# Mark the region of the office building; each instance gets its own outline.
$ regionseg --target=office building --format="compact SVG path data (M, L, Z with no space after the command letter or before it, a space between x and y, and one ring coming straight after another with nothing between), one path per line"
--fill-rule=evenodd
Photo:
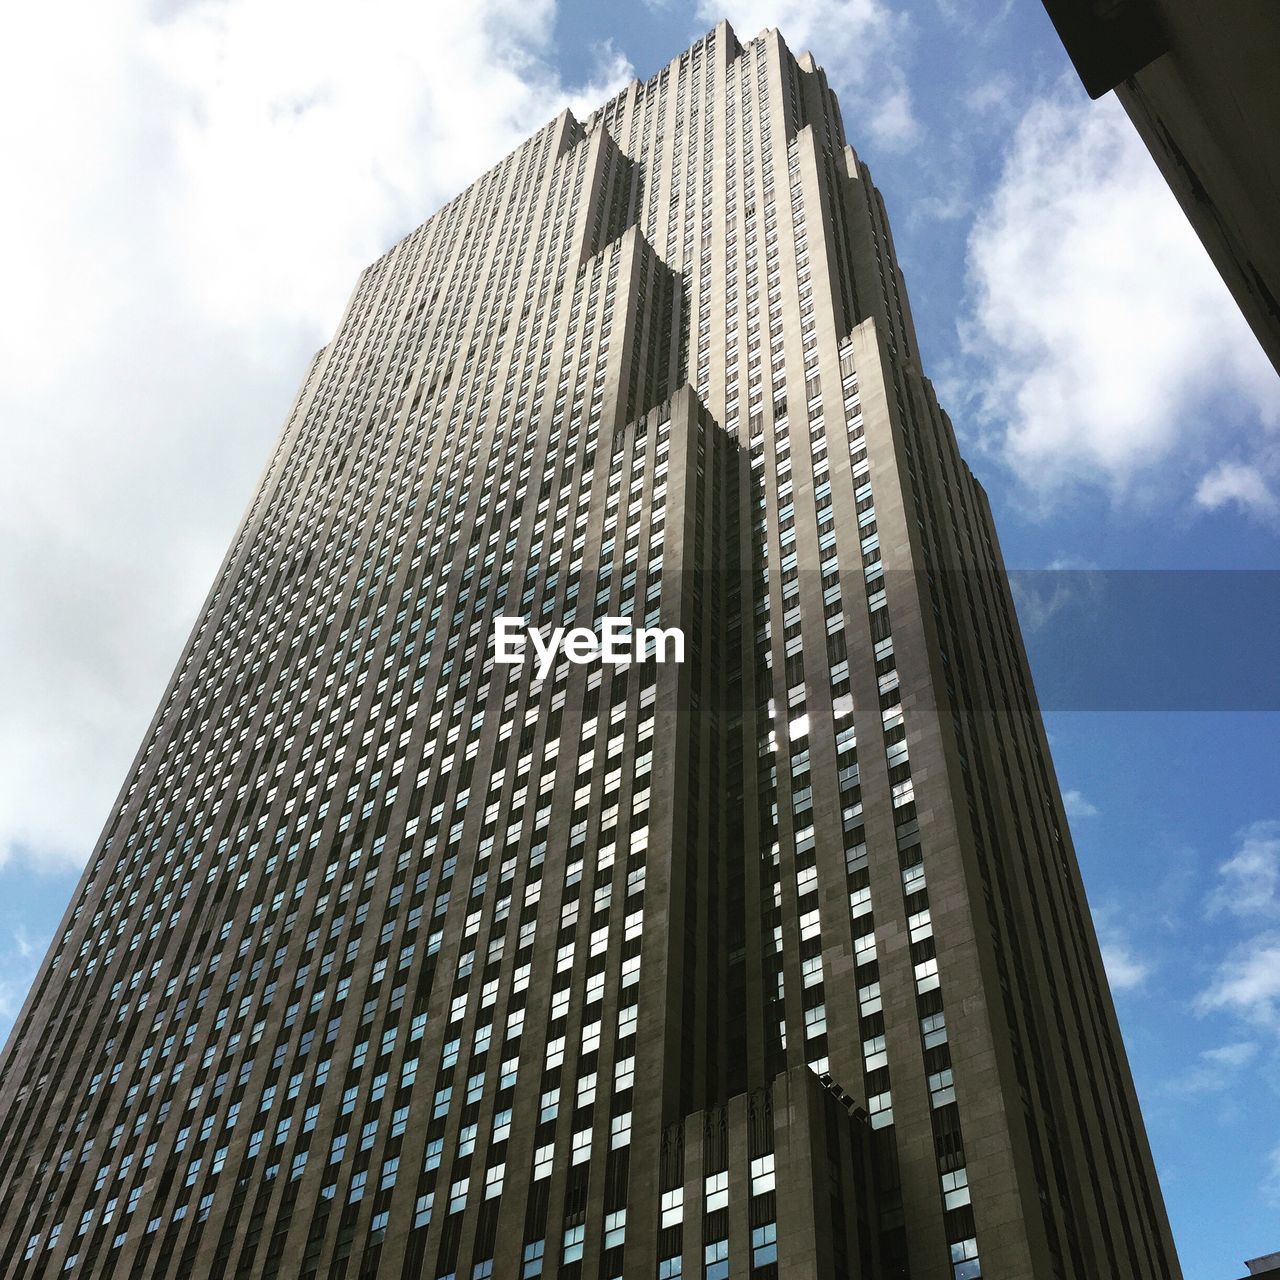
M1244 1280L1280 1280L1280 1253L1274 1253L1247 1261L1248 1275Z
M331 343L317 354L12 1037L1 1070L0 1252L6 1276L484 1277L1165 1278L1179 1274L984 495L925 379L882 200L850 145L822 71L769 30L744 46L723 23L645 83L634 82L582 123L565 111L365 271ZM683 639L683 661L585 659L558 627L602 633L613 619ZM496 661L500 618L540 629L550 660Z

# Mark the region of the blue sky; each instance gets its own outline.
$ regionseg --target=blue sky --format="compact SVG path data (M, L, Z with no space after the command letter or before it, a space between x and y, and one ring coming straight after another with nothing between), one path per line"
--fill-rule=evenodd
M0 209L0 265L11 301L0 321L0 419L11 464L0 478L0 587L22 625L0 633L0 1034L7 1033L157 700L310 353L328 337L358 270L568 101L585 112L634 74L644 79L723 14L744 38L777 24L797 52L810 46L842 96L847 133L885 194L926 363L993 504L1007 563L1024 569L1280 570L1280 389L1115 101L1085 99L1038 1L731 0L727 5L486 0L449 11L390 0L362 5L360 26L337 0L228 0L204 5L74 2L73 13L25 13L0 59L0 147L25 180ZM1280 721L1275 710L1195 712L1174 686L1157 711L1049 709L1047 726L1188 1280L1233 1280L1245 1259L1280 1247ZM1257 670L1274 661L1274 627L1220 609L1223 662ZM1187 611L1174 590L1144 620L1146 637L1186 632ZM56 71L29 51L58 47Z

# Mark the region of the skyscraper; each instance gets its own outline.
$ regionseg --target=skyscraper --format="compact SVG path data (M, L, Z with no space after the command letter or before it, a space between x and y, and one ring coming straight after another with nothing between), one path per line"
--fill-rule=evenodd
M634 83L581 124L566 111L363 273L332 342L317 354L0 1065L0 1256L6 1276L706 1277L1139 1278L1179 1275L986 504L923 374L882 201L850 146L822 72L769 31L743 47L723 23L646 83ZM589 647L612 629L663 632L624 662ZM518 661L505 638L533 627Z

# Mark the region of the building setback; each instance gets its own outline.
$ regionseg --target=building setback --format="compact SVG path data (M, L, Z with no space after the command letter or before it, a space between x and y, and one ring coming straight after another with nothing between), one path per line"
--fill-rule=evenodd
M582 124L566 111L365 271L332 342L318 353L13 1034L0 1067L0 1269L6 1275L277 1277L829 1277L931 1280L1178 1277L1179 1273L987 506L924 375L881 198L849 145L823 72L769 30L744 47L723 23L646 83L634 82ZM496 617L550 629L624 618L685 633L685 662L558 662L543 681L531 665L494 662Z

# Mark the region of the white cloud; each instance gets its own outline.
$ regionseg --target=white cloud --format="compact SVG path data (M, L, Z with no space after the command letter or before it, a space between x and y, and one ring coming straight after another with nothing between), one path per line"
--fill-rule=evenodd
M12 931L0 945L0 1045L6 1041L12 1023L21 1009L43 958L43 947L38 949L21 927Z
M1258 1046L1253 1042L1237 1042L1206 1050L1200 1055L1202 1060L1212 1067L1225 1071L1236 1070L1252 1061L1257 1056Z
M1280 383L1127 117L1111 97L1091 104L1075 86L1031 103L1014 136L994 192L971 232L967 260L974 302L962 332L967 351L986 366L986 380L977 398L992 435L988 440L1030 490L1046 498L1077 481L1099 482L1119 492L1193 439L1223 452L1230 443L1247 454L1258 449L1280 414Z
M1280 1033L1280 931L1273 922L1280 918L1280 821L1253 822L1238 833L1235 851L1219 868L1218 883L1206 901L1209 916L1233 915L1262 931L1241 939L1218 964L1207 986L1197 996L1194 1007L1199 1014L1230 1012L1246 1023Z
M840 98L847 134L856 149L868 140L880 151L900 151L912 146L921 136L903 66L909 21L882 0L699 0L697 14L709 24L726 18L743 44L767 28L777 28L796 57L811 49Z
M1258 1057L1259 1047L1255 1041L1237 1041L1202 1051L1191 1069L1169 1079L1162 1088L1164 1092L1175 1095L1196 1095L1221 1092L1235 1084L1242 1070Z
M1063 560L1056 560L1045 570L1013 571L1010 576L1010 585L1020 624L1026 633L1040 632L1064 612L1079 613L1083 610L1098 607L1105 594L1106 583L1102 573L1089 567L1081 567Z
M1062 797L1066 813L1069 818L1085 818L1096 817L1100 812L1098 808L1086 799L1082 792L1077 789L1072 789L1063 793Z
M360 269L570 101L581 110L601 103L630 73L615 51L604 49L589 85L566 85L552 67L553 0L490 0L448 7L375 0L356 11L333 0L225 0L160 10L136 0L101 6L79 0L66 7L28 6L11 14L0 59L0 142L12 180L0 205L0 275L7 287L0 318L0 411L7 464L0 471L0 587L12 625L0 635L5 713L0 731L0 864L12 856L74 864L86 857L312 353L329 336Z
M1260 1188L1262 1197L1267 1204L1280 1209L1280 1145L1276 1145L1267 1155L1264 1162L1265 1171Z
M569 95L541 57L547 50L555 8L551 0L490 0L478 5L435 6L380 0L360 6L357 22L348 4L236 0L182 10L171 22L149 28L148 48L174 79L185 109L174 118L186 203L181 226L196 286L217 310L237 320L275 306L310 317L332 315L361 267L385 247L389 235L409 230L559 109L568 96L589 110L609 95L624 68L610 57L604 82L591 86L586 96ZM288 232L294 244L282 256L278 242Z
M1239 832L1237 851L1219 868L1219 883L1209 900L1210 913L1228 912L1240 916L1280 916L1280 821L1259 821Z
M1267 932L1250 939L1236 947L1219 965L1208 987L1196 998L1195 1007L1201 1014L1221 1011L1232 1012L1253 1024L1274 1030L1280 1030L1280 932Z
M909 93L904 85L899 85L880 99L869 120L869 127L873 138L886 149L904 149L917 140L920 133L920 125L914 116Z
M1013 78L1007 74L997 73L985 77L964 95L964 105L970 113L979 116L995 116L1002 119L1016 106L1017 90Z
M6 975L0 977L0 1034L7 1039L8 1032L21 1008L36 971L32 969L29 973L23 972L14 977Z
M1272 517L1280 510L1280 503L1258 466L1225 461L1213 468L1202 478L1195 492L1196 502L1211 511L1230 504L1249 514Z
M1154 969L1154 962L1139 955L1118 918L1118 911L1113 907L1103 906L1092 911L1105 970L1113 992L1129 991L1141 988Z
M1123 991L1135 989L1142 986L1151 972L1150 964L1138 958L1129 944L1114 937L1101 943L1101 952L1108 980L1113 991Z
M938 189L922 195L912 201L908 209L904 210L906 217L914 222L925 223L954 223L970 217L972 210L972 199L964 182L955 180Z
M1016 0L1002 0L998 6L992 4L990 0L935 0L937 9L944 20L961 29L965 34L969 44L988 42L997 36L1000 27L1008 17Z

